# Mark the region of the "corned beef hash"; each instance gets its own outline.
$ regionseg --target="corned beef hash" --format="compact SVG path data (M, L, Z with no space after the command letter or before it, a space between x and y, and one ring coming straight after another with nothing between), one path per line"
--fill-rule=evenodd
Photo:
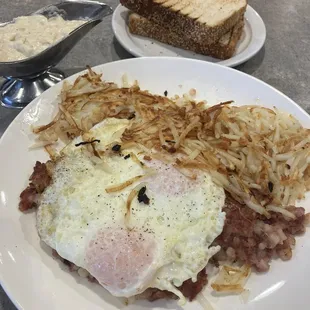
M310 147L309 130L302 127L296 119L286 113L257 106L234 106L230 101L209 107L205 101L194 102L195 90L182 97L157 96L141 90L136 82L130 87L124 78L123 87L105 81L89 68L88 73L78 78L73 85L64 84L57 116L48 124L32 128L37 137L34 147L45 147L51 158L47 163L36 162L28 187L20 194L20 211L36 208L37 228L40 238L53 249L55 255L75 271L92 281L97 282L115 296L145 298L151 301L162 298L178 298L180 304L193 300L208 282L208 265L219 267L219 275L211 285L215 291L242 292L244 283L252 268L261 273L269 270L271 258L291 259L296 235L303 233L310 218L304 209L295 206L296 201L303 198L310 185L310 172L309 163Z

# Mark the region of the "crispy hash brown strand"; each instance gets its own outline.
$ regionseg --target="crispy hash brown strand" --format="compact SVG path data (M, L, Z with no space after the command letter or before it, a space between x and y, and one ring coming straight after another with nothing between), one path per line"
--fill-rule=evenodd
M304 129L293 116L274 110L257 106L230 106L231 100L208 108L204 102L196 102L188 96L171 99L141 91L136 82L131 88L126 81L124 88L118 88L116 84L103 82L101 76L89 69L88 73L78 78L73 85L65 84L61 94L61 101L58 112L51 123L32 129L38 136L37 146L45 146L50 155L54 156L53 143L60 140L66 144L76 137L85 133L92 127L108 117L126 118L131 120L131 125L122 136L123 148L127 145L137 145L147 152L154 149L160 158L170 160L183 173L190 177L196 178L191 169L201 169L209 172L217 184L223 187L238 201L258 213L270 218L270 212L277 212L293 219L297 218L287 207L295 204L297 199L302 199L305 193L310 187L310 169L308 159L310 152L309 129ZM195 95L195 90L191 90L190 94ZM180 155L176 161L176 155Z

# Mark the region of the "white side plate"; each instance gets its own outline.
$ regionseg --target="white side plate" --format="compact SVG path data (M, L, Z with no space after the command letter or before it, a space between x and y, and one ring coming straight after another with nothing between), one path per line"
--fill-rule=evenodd
M227 60L222 60L202 55L161 43L155 40L131 34L127 25L128 21L129 10L121 5L119 5L114 12L112 20L112 28L117 39L124 48L130 53L135 56L142 57L162 56L173 57L180 57L197 59L220 64L225 66L234 67L246 61L256 55L263 46L266 39L266 28L262 19L256 11L252 7L248 5L245 15L245 25L242 36L239 42L234 56Z
M35 213L23 214L18 210L19 194L26 186L36 160L46 161L48 157L43 150L28 150L33 138L29 124L43 124L49 122L57 108L58 98L63 82L60 82L31 103L15 119L0 140L0 279L1 283L17 307L24 310L60 310L65 309L86 310L112 310L179 309L175 301L161 301L153 303L139 301L135 304L126 306L122 300L112 296L100 286L89 282L68 271L65 267L51 256L51 251L41 244L35 228ZM122 75L126 73L130 81L138 80L142 89L146 89L154 93L162 94L167 90L168 96L181 95L194 87L197 91L197 100L206 99L211 104L234 99L237 104L259 104L268 107L275 106L282 110L288 111L300 120L304 126L310 127L310 116L290 99L265 83L238 71L222 66L190 59L157 57L158 58L139 58L105 64L93 69L97 72L102 72L106 80L120 83ZM248 303L244 304L238 296L215 298L207 288L205 292L213 306L214 310L293 310L309 310L310 266L309 262L310 250L310 230L305 235L297 238L297 243L291 260L287 262L276 260L272 262L270 272L260 275L252 274L247 284L250 293ZM185 310L204 310L197 301L186 305ZM310 196L300 204L310 210ZM73 82L78 76L74 75L66 80Z

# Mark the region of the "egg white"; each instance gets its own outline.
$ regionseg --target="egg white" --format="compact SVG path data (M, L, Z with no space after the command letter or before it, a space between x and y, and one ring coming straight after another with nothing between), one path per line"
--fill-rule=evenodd
M89 271L112 295L130 297L140 293L149 287L153 287L173 292L184 302L184 297L176 287L188 279L195 281L198 273L206 266L209 259L219 251L219 247L210 247L215 238L222 232L225 218L222 208L225 200L224 190L213 183L210 176L205 173L198 173L198 178L194 181L187 178L170 165L154 160L146 161L138 149L123 150L122 154L109 152L101 158L102 164L94 160L84 146L74 146L82 139L78 138L64 149L62 158L57 161L53 173L53 183L42 193L37 214L37 227L41 239L58 252L60 256ZM91 130L90 135L99 140L98 146L103 150L113 142L117 142L128 124L128 120L106 119L103 123ZM145 204L134 197L129 213L126 205L129 194L140 184L146 186L146 193L150 200L150 204ZM141 175L147 176L120 191L107 193L106 189ZM124 157L132 151L145 165L138 164L133 157ZM149 174L150 169L154 174Z

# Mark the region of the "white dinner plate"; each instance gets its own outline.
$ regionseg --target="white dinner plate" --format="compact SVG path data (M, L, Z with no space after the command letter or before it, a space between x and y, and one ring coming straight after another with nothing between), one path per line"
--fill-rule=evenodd
M50 121L57 108L58 96L64 82L60 82L31 103L19 114L6 131L0 141L0 282L17 307L24 310L60 310L64 309L85 310L112 310L179 309L175 301L160 301L153 303L142 301L126 306L122 300L112 296L100 286L78 277L75 273L70 273L63 264L53 258L49 249L40 242L35 226L35 213L23 214L18 210L19 194L25 187L36 160L45 161L49 158L43 150L28 150L33 141L30 124L44 124ZM237 104L259 104L268 107L275 107L289 112L299 119L304 126L310 127L310 116L290 99L265 83L238 71L211 63L181 58L155 57L157 58L138 58L105 64L94 68L95 72L102 72L106 80L120 83L122 75L126 73L130 81L138 80L142 89L146 89L154 93L163 94L166 90L170 96L177 94L181 95L194 87L197 91L197 100L206 99L211 104L234 99ZM215 310L294 310L309 310L310 266L309 262L310 250L310 230L305 235L297 238L297 244L291 260L287 262L273 260L269 273L257 275L253 272L246 286L250 291L247 303L242 302L239 296L213 297L208 286L204 292ZM203 310L197 301L186 305L185 310ZM301 205L310 211L310 196ZM71 82L77 78L77 74L66 79Z
M266 28L262 19L256 11L252 7L248 5L245 15L245 26L240 40L238 43L234 56L226 60L222 60L206 56L158 42L158 41L144 37L131 34L128 27L128 16L130 11L121 5L118 5L112 17L112 26L115 36L122 46L130 53L135 56L146 57L164 56L169 57L180 57L197 59L220 64L225 66L234 67L248 60L257 54L264 44L266 39Z

